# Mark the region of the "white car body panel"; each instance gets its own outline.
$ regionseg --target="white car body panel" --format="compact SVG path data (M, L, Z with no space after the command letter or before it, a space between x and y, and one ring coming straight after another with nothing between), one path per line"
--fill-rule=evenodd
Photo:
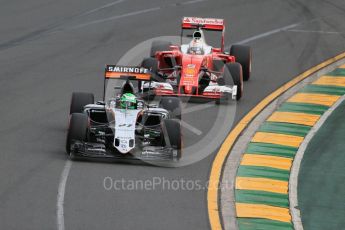
M113 145L120 153L125 154L127 153L135 147L135 131L137 119L138 115L141 110L136 110L116 109L117 108L113 109L112 110L115 115L115 126L114 141ZM115 140L119 138L119 146L115 146ZM133 146L130 146L130 140L133 140Z
M170 83L160 82L151 82L151 85L149 82L145 82L143 85L143 88L149 89L151 86L151 89L159 88L163 90L169 90L173 91L173 88L171 84Z
M208 92L210 93L214 92L227 93L232 94L232 99L236 99L237 91L237 87L236 85L232 86L224 86L214 85L210 85L212 86L207 86L204 91L204 92Z
M205 40L204 34L201 28L199 31L200 32L202 36L198 41L202 46L203 52L204 50L204 55L207 55L212 53L212 49L213 47L208 45ZM181 47L180 48L182 53L187 54L188 52L188 50L190 46L193 41L193 39L189 44L185 44L181 45Z

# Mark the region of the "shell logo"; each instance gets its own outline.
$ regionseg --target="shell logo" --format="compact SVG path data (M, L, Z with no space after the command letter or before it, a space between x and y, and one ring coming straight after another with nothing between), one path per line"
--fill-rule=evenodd
M195 65L194 64L191 64L187 65L187 67L185 71L185 74L190 76L194 76L195 74Z

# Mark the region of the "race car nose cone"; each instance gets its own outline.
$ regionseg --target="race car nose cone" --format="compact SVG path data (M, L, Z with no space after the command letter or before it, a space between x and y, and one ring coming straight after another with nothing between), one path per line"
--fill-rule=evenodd
M185 86L185 93L187 94L191 94L192 92L192 87L190 85L186 85L188 86Z

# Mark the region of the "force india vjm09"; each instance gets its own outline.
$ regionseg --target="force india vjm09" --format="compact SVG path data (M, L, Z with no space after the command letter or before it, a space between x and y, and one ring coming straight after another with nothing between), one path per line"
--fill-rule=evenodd
M227 100L230 96L234 99L240 100L243 92L243 81L249 80L251 72L251 50L249 46L235 45L231 47L230 52L225 52L224 47L224 35L225 27L223 19L215 19L188 17L184 17L182 21L181 43L185 33L192 38L189 44L175 45L165 41L154 41L152 44L150 57L143 60L142 66L156 72L158 81L151 84L146 83L142 86L144 91L151 87L154 91L156 95L164 95L187 96L218 100L223 99ZM221 43L220 48L213 47L207 44L205 40L205 32L211 31L221 33Z
M181 146L182 146L180 121L181 117L181 106L179 98L172 98L166 97L162 98L158 106L149 104L142 99L142 94L138 93L135 86L138 80L147 82L151 82L151 74L147 69L135 67L114 66L108 65L105 70L104 93L104 101L99 101L95 103L93 94L89 93L73 93L70 106L70 119L67 136L66 145L66 150L71 159L86 158L131 159L148 160L179 160L181 157Z

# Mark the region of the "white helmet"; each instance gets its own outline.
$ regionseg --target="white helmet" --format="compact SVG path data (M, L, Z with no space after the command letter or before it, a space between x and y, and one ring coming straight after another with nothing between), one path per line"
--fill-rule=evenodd
M203 46L201 40L196 38L195 38L190 42L188 50L189 55L190 54L195 54L200 55L204 54Z

